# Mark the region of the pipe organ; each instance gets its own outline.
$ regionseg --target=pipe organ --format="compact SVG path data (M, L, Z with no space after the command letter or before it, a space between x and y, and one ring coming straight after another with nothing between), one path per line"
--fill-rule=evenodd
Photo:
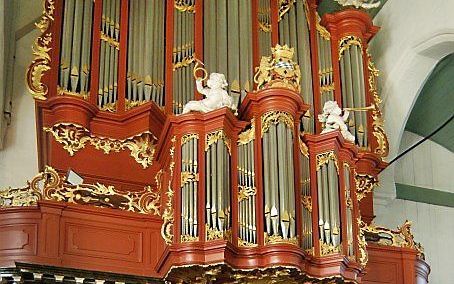
M34 263L63 266L136 275L177 283L190 283L195 281L224 282L360 283L367 264L367 224L373 214L372 194L379 172L386 167L387 140L383 128L376 78L379 74L367 52L367 43L378 30L364 11L350 9L319 17L316 0L128 0L45 0L43 20L37 24L43 33L35 43L33 61L27 73L27 83L37 101L39 157L40 166L46 169L24 188L0 191L0 215L18 205L35 206L33 219L40 224L25 227L7 238L15 239L27 234L39 248L30 248L20 256ZM225 89L238 107L236 112L228 108L181 114L186 102L204 99L194 84L201 79L207 91L213 86L207 75L214 72L224 74L228 84ZM346 127L355 137L355 142L347 141L338 129L321 133L327 126L315 121L326 102L332 100L351 113ZM62 176L69 167L80 174L85 181L78 185L69 184ZM413 242L404 252L416 259L419 251ZM57 228L65 228L53 237L45 234ZM0 263L11 263L11 258L4 258L0 247ZM339 113L336 124L344 120Z

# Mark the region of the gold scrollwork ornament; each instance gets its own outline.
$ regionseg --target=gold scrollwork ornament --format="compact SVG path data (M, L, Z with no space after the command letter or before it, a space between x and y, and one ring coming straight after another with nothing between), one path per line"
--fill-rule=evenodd
M42 82L42 78L46 72L50 70L51 59L49 53L51 49L52 35L49 29L54 20L54 16L55 4L54 0L47 0L43 2L44 7L42 16L39 22L35 24L42 34L36 39L32 48L35 57L27 70L26 76L28 89L34 98L40 100L45 100L48 92L48 87Z
M286 126L292 130L294 129L294 122L293 117L289 114L285 112L277 111L272 111L264 114L261 119L262 128L261 130L261 134L262 138L264 134L265 133L269 130L270 126L276 124L280 122L284 123Z
M162 216L163 220L163 223L161 227L161 235L167 244L171 244L174 238L173 229L174 218L173 203L174 190L172 189L172 185L174 172L175 160L174 161L175 152L176 136L173 136L171 140L172 145L170 149L170 159L169 168L170 176L166 193L167 197L167 203L166 201L164 212Z

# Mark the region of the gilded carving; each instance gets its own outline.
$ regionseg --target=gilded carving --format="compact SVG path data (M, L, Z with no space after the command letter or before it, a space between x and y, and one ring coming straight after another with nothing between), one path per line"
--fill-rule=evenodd
M372 120L373 134L377 140L377 147L378 148L374 149L375 153L382 157L382 158L387 156L389 152L389 144L387 136L384 129L384 122L382 113L380 107L382 101L378 93L377 84L377 78L379 75L379 70L375 66L370 54L368 52L368 63L369 77L368 81L369 85L369 91L372 95L374 100L373 107L372 116Z
M282 20L282 19L287 12L291 9L294 4L295 4L296 0L279 0L279 21Z
M174 161L175 152L176 136L173 136L171 140L172 145L170 149L170 159L169 168L170 176L169 180L166 194L167 196L167 200L162 218L163 218L163 223L161 229L161 235L167 244L171 244L174 236L173 231L174 216L173 205L173 200L174 192L172 188L173 177L174 173L175 159Z
M289 244L297 246L299 245L298 236L297 236L291 238L285 239L281 236L279 235L268 235L265 231L264 235L265 239L265 243L266 245L273 244Z
M300 135L299 140L299 147L300 151L303 156L308 158L309 156L309 151L308 147L303 141Z
M276 111L272 111L264 114L261 118L262 129L261 130L261 136L263 137L264 133L266 133L269 129L271 125L276 124L280 122L284 123L287 127L293 130L294 128L294 122L293 117L289 114L285 112Z
M241 247L256 247L259 245L254 243L248 242L247 241L240 239L242 238L238 238L238 246Z
M304 208L310 212L312 212L312 200L311 196L302 196L301 199L302 204Z
M341 59L345 51L351 47L352 45L356 45L360 47L360 50L362 54L363 52L363 48L362 44L361 39L355 36L353 36L349 35L351 36L346 36L339 40L339 60Z
M189 1L183 0L174 0L174 6L178 11L182 12L195 13L195 6L190 4Z
M225 133L222 129L220 130L219 130L206 134L206 140L205 151L207 151L211 145L215 143L220 139L222 139L224 143L228 150L229 154L231 154L231 143L230 138L228 138L225 134Z
M195 58L195 54L192 55L188 56L187 56L180 60L180 61L173 64L173 71L174 71L180 68L187 67L191 64L196 60Z
M371 175L367 174L359 174L355 172L355 181L358 201L361 201L368 193L372 192L374 187L378 186L378 182L377 178Z
M60 86L57 86L57 94L60 95L67 95L81 98L85 100L89 98L90 92L81 92L81 93L69 91L70 90L66 90Z
M247 199L251 196L257 195L256 194L256 188L254 187L244 186L238 185L239 189L240 189L238 195L238 201L243 201L241 200Z
M112 112L116 112L117 108L117 102L112 102L108 103L105 103L100 109L101 111Z
M62 144L64 149L72 156L78 151L86 147L87 142L98 150L102 150L104 154L108 154L111 152L119 152L128 149L130 152L131 157L145 169L152 165L154 155L156 138L151 133L147 132L122 140L92 136L89 131L80 125L68 123L60 123L50 127L44 127L43 130L52 134L54 138L58 143Z
M362 221L361 217L357 217L359 218L357 219L359 228L358 237L357 242L358 240L358 245L359 253L358 260L361 266L364 267L367 265L368 259L367 244L364 233L366 230L367 225Z
M146 186L142 191L134 192L119 192L112 186L108 186L101 184L86 184L74 185L67 182L65 177L61 177L53 167L46 166L43 172L38 174L23 188L14 189L10 188L0 190L0 207L21 206L27 206L36 205L39 200L51 200L84 205L90 205L98 207L118 209L144 214L150 214L159 215L160 205L160 193L150 186Z
M241 132L238 136L238 145L244 145L249 143L250 142L255 139L255 123L254 118L251 122L251 128L245 131Z
M52 34L49 29L54 20L54 12L55 8L54 4L54 0L45 0L43 2L44 8L42 16L39 22L35 24L42 34L36 39L32 48L34 57L34 59L28 68L26 75L27 81L27 85L33 97L40 100L45 100L48 92L48 87L42 82L42 78L45 73L51 69L50 65L51 61L49 53L51 49Z
M185 235L181 235L180 238L181 243L190 242L192 242L199 241L199 237L197 236Z
M183 187L186 183L195 181L199 181L199 175L198 173L194 173L185 171L183 172L181 172L181 187Z
M319 171L323 165L327 164L330 161L328 160L333 160L335 163L336 168L339 173L339 170L338 161L334 151L330 151L328 152L317 154L316 159L316 170Z
M321 256L325 256L327 255L341 253L342 251L341 246L340 244L336 246L334 245L325 243L320 240L320 252Z
M254 81L257 85L258 90L276 87L281 88L286 88L300 93L300 85L301 75L299 65L293 61L294 49L287 46L288 45L281 46L277 43L276 47L272 47L272 56L263 56L261 59L260 64L255 70Z
M191 133L193 134L187 134L183 135L183 137L181 139L181 146L185 144L191 140L192 139L199 139L199 135L197 134Z
M138 101L130 100L126 99L125 102L125 109L128 110L132 109L133 108L137 107L146 103L148 102L144 100L145 101Z
M361 230L365 233L367 233L369 241L371 241L379 245L399 247L410 248L417 250L420 255L423 255L424 251L421 245L414 241L414 237L411 231L411 226L413 222L406 220L402 226L398 226L397 230L393 230L375 225L376 224L367 225L362 222Z
M119 46L120 46L119 42L109 36L105 34L101 31L100 34L100 39L106 42L111 46L118 50L119 50Z
M222 239L226 240L231 241L232 236L231 234L231 230L228 230L222 231L215 228L211 228L207 223L206 228L206 240L208 241Z

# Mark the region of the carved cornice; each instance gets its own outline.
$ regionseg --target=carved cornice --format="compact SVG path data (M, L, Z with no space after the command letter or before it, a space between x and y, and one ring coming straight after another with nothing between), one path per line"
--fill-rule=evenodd
M60 176L52 167L46 166L43 172L39 173L29 182L27 182L27 186L22 188L12 188L0 189L0 207L25 206L31 206L36 205L39 200L48 200L79 204L84 205L90 205L98 207L117 209L145 214L149 214L160 215L160 194L159 190L155 190L150 186L146 186L142 191L136 192L122 192L118 191L112 186L107 186L99 183L95 184L87 184L73 185L68 183L65 178Z
M43 130L52 134L54 138L58 143L62 144L64 149L72 156L78 151L86 147L87 142L98 150L102 150L104 154L108 154L112 152L119 152L128 149L130 152L131 157L145 169L152 165L155 149L155 142L157 139L149 132L143 132L143 133L123 140L93 136L87 129L79 125L70 123L60 123L50 127L43 127Z
M35 99L41 100L45 100L48 93L48 87L41 81L44 74L51 69L50 63L52 62L49 53L51 49L52 35L50 28L54 20L54 13L55 9L54 0L46 0L42 2L44 6L42 16L39 22L35 24L42 34L36 39L32 48L33 52L34 58L27 70L26 77L26 81L30 92Z

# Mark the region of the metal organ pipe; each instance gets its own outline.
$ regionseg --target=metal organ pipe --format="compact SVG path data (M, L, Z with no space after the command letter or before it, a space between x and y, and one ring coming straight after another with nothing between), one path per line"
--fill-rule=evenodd
M353 36L347 36L340 41L340 58L339 60L342 85L343 106L350 108L362 108L366 107L366 93L364 79L364 70L362 45L360 39ZM350 132L355 136L357 145L363 148L367 148L369 143L368 141L367 126L367 112L356 111L351 113L348 124Z
M149 101L153 101L159 106L163 107L164 96L163 75L164 61L164 25L165 1L161 0L131 0L129 3L129 28L127 76L126 81L127 89L126 100L126 108L128 109L139 105Z
M60 63L59 70L59 93L79 96L84 98L88 98L89 86L90 56L91 54L91 41L93 14L93 0L67 0L64 5L63 16L63 23L61 43Z

